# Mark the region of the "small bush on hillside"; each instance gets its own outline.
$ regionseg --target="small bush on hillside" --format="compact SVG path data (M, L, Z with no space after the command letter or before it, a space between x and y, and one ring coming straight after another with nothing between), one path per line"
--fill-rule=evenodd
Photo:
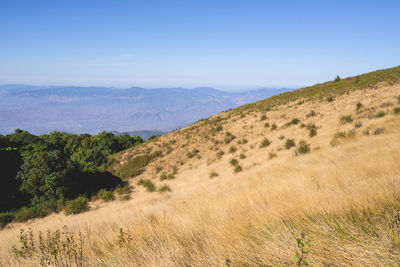
M338 82L342 80L341 79L339 75L338 74L335 78L334 82Z
M242 171L242 167L240 165L236 165L234 169L234 171L235 173L240 172Z
M280 135L279 138L279 140L281 140L285 139L285 136L284 135Z
M162 192L170 192L171 190L169 186L170 185L164 184L159 188L159 190L157 191Z
M277 154L274 152L269 152L269 159L271 159L277 157Z
M147 179L141 179L138 181L138 185L140 185L144 187L145 187L148 192L153 192L155 190L155 186L152 182L151 180Z
M271 129L272 131L276 129L277 129L277 125L274 123L273 125L272 123Z
M245 159L246 157L246 155L242 153L239 155L240 160L241 159Z
M262 148L269 146L271 143L271 142L268 138L264 138L259 147Z
M327 98L327 102L333 102L334 100L335 99L331 96L330 96L328 97Z
M192 158L199 153L199 150L197 149L193 149L192 151L187 153L187 157L190 158Z
M236 143L240 145L243 144L247 144L248 142L248 140L247 139L244 139L240 140Z
M341 131L339 132L338 132L334 134L334 138L345 138L347 135L345 131Z
M73 200L68 201L66 204L64 209L66 214L68 215L73 214L77 214L88 210L89 208L88 203L88 199L85 197L84 196L80 196Z
M100 189L96 196L100 199L106 202L110 201L115 200L115 197L113 192L111 191L109 191L105 189L101 189L101 191Z
M378 135L383 134L385 130L383 129L385 128L376 128L373 133L374 135Z
M212 178L219 176L219 174L217 172L213 171L212 170L209 174L209 177Z
M216 157L217 155L217 159L223 158L221 157L224 155L224 151L219 151L218 153L217 151Z
M349 123L353 122L353 117L352 119L351 115L345 115L341 117L340 120L342 124Z
M44 217L49 214L56 211L60 210L62 206L62 201L57 202L53 202L49 201L50 202L43 202L31 207L23 207L19 209L14 213L14 217L15 221L19 222L23 222L33 218L39 218Z
M299 143L298 152L301 154L305 154L310 152L310 144L308 144L305 140L301 140Z
M385 116L387 114L383 111L378 112L375 116L376 118L380 118Z
M363 106L361 102L358 102L356 105L356 109L357 111L361 109Z
M396 114L400 114L400 107L396 107L395 109L394 107L394 113Z
M355 129L360 128L362 127L362 122L357 122L354 124L354 128L357 128Z
M262 121L267 119L267 116L263 114L260 119Z
M166 173L162 173L160 177L160 181L167 180L171 180L175 178L174 174L172 173L168 174Z
M307 118L316 116L316 112L313 110L311 110L306 116Z
M315 124L313 124L309 123L306 127L309 132L309 135L311 138L317 135L317 128Z
M234 166L238 165L238 160L234 158L230 160L230 163L233 167Z
M237 151L237 148L235 146L231 146L229 149L229 153L233 153Z
M288 149L289 149L295 146L296 145L294 140L292 139L287 139L285 143L285 148Z
M228 132L225 133L224 142L226 144L228 144L236 138L232 133Z
M295 125L299 123L301 121L297 118L293 118L291 121L286 123L285 126L287 127L291 125Z
M269 128L270 126L271 125L267 122L265 122L264 125L265 128Z

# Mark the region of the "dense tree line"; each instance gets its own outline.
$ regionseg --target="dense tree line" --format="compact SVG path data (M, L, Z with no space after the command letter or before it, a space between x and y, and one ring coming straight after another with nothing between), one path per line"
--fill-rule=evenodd
M22 221L34 217L43 216L51 212L61 210L67 201L82 196L90 197L95 194L101 189L111 189L122 184L122 180L107 171L111 163L109 157L112 154L144 142L140 137L132 137L128 135L116 136L111 133L103 132L97 135L83 134L79 135L62 132L57 132L36 136L28 132L17 129L14 133L4 136L0 135L0 227L13 220Z

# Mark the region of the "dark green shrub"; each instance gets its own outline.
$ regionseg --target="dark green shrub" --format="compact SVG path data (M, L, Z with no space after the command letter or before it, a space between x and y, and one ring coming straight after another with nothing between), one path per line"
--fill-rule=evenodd
M192 158L200 152L198 149L193 149L192 152L188 152L187 155L188 158Z
M245 159L246 158L245 154L241 153L239 156L240 159Z
M240 172L242 171L242 167L240 165L236 165L234 168L234 171L235 173Z
M73 200L67 201L67 202L64 209L66 214L68 215L73 214L77 214L88 210L89 208L88 204L88 200L86 197L82 196L80 196Z
M294 117L291 121L286 123L285 126L287 127L291 125L295 125L299 123L301 121L299 119L295 118Z
M148 192L152 192L155 191L155 186L150 179L141 179L138 181L138 185L142 185L141 186L145 187Z
M294 140L292 139L287 139L285 143L285 148L288 149L289 149L295 146L296 145Z
M270 126L271 125L267 122L265 122L264 125L265 128L269 128Z
M357 111L361 109L363 106L361 102L358 102L356 105L356 109Z
M262 121L267 119L267 116L263 114L260 119Z
M335 78L334 82L338 82L342 80L341 79L339 75L338 74Z
M317 128L315 124L311 124L311 123L306 126L309 132L309 135L311 138L317 135Z
M217 154L217 159L219 159L224 155L224 151L221 151L217 152L216 156Z
M233 158L233 159L230 160L230 164L233 166L239 165L238 164L238 160Z
M268 138L264 138L259 147L262 148L269 146L271 143L271 142Z
M271 159L277 157L277 154L274 152L269 152L269 159Z
M387 114L383 111L378 112L375 116L376 118L380 118L385 116Z
M334 138L345 138L347 136L346 132L342 131L335 133Z
M334 100L335 99L331 96L330 96L328 97L327 98L327 102L333 102Z
M353 117L352 119L351 115L345 115L341 117L340 120L342 124L349 123L353 122Z
M105 189L101 189L97 194L97 198L102 200L106 202L110 201L115 200L115 197L113 192L111 191L109 191Z
M171 174L163 173L160 177L160 181L167 180L171 180L175 178L174 174L170 173Z
M235 146L231 146L229 150L229 153L233 153L237 151L237 148Z
M213 178L219 176L219 174L217 172L213 171L211 171L209 175L210 178Z
M229 132L227 132L225 133L224 142L226 144L228 144L236 138L234 135Z
M310 152L310 143L309 145L306 141L302 140L299 143L298 152L301 154L305 154Z
M395 109L394 107L394 113L396 114L400 114L400 107L396 107Z
M170 185L164 184L159 188L159 190L157 191L162 192L170 192L171 190L169 186Z
M361 128L362 126L362 122L356 122L354 125L355 128Z
M59 210L62 205L61 201L57 202L54 202L49 201L45 202L39 203L34 206L30 207L23 207L18 210L14 213L14 217L15 221L19 222L23 222L33 218L39 218L44 217L51 213Z
M274 123L273 125L272 123L271 129L272 131L276 129L277 129L277 125Z

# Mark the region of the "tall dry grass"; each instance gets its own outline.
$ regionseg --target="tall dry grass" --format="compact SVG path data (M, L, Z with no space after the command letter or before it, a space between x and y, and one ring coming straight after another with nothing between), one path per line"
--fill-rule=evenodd
M208 194L207 187L199 189L188 198L183 194L159 201L123 203L114 204L88 213L69 217L57 215L23 226L32 228L35 233L41 229L55 229L66 223L74 231L82 231L87 240L85 244L86 266L216 266L249 264L254 265L286 266L292 264L296 249L296 239L303 233L311 246L309 257L312 266L394 266L400 261L400 256L391 237L387 217L399 206L400 186L400 139L398 133L365 138L324 151L296 158L289 162L278 164L267 169L258 168L241 177L234 177L218 185L218 194ZM18 226L1 231L1 264L5 266L27 265L31 261L17 261L10 253L11 245L17 241ZM133 238L120 247L117 242L120 227Z

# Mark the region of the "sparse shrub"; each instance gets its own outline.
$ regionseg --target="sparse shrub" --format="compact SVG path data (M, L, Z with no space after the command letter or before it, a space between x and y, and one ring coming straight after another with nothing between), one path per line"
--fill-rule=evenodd
M310 144L308 144L305 140L301 140L299 143L298 152L301 154L305 154L310 152Z
M224 151L219 151L218 153L217 151L216 157L217 155L217 159L223 158L221 157L225 154Z
M316 112L313 110L311 110L306 116L307 118L316 116Z
M228 132L225 133L224 142L226 144L228 144L236 138L232 133Z
M315 124L311 124L311 123L306 126L309 132L309 135L311 138L317 135L317 128Z
M64 209L66 214L68 215L73 214L77 214L88 210L89 208L88 203L88 199L85 197L84 196L80 196L75 199L68 201L67 202Z
M334 138L345 138L347 136L345 131L342 131L335 133Z
M330 96L328 97L327 98L327 102L333 102L334 100L335 99L331 96Z
M239 143L239 145L248 143L248 140L247 139L243 139L241 141L240 139L237 143L238 145Z
M287 139L285 143L285 148L288 149L289 149L295 146L295 141L292 139Z
M271 159L277 157L277 154L274 152L269 152L269 159Z
M269 128L270 126L271 125L267 122L265 122L264 125L265 128Z
M362 127L362 122L357 122L354 124L354 128L357 128L355 129L360 128Z
M209 174L209 177L212 178L219 176L219 174L217 172L213 171L212 170Z
M281 140L285 139L285 136L284 135L280 135L279 138L279 140Z
M138 185L140 185L144 187L145 187L148 192L153 192L155 190L155 186L150 179L141 179L138 181Z
M363 106L364 105L360 102L359 101L356 105L356 109L357 111L361 109Z
M240 165L236 165L234 168L234 172L237 173L242 171L242 167Z
M200 151L197 149L193 149L192 151L187 153L187 157L190 158L192 158L197 155Z
M217 130L218 132L223 130L223 127L220 125L219 125L215 128L216 132Z
M233 167L234 166L238 165L238 160L234 158L233 157L230 161L230 163Z
M263 114L260 119L262 121L267 119L267 116L264 114Z
M383 111L378 112L375 116L376 118L380 118L385 116L387 114Z
M353 130L349 130L347 133L347 137L354 137L355 135L355 131Z
M245 154L241 153L239 156L240 159L245 159L246 158Z
M385 128L376 128L373 133L374 135L378 135L383 134L385 130L383 129Z
M262 148L269 146L271 143L271 142L268 138L264 138L259 147Z
M285 126L287 127L291 125L295 125L299 123L301 121L297 118L293 118L291 121L286 123Z
M345 115L341 117L340 120L342 124L349 123L353 122L353 117L352 119L351 115Z
M237 148L235 146L231 146L229 149L229 153L233 153L237 151Z
M400 114L400 107L396 107L395 109L394 107L394 113L396 114Z
M167 174L168 173L163 173L162 175L161 173L160 180L160 181L167 180L171 180L175 178L174 174L173 173Z
M335 78L334 82L338 82L342 80L341 79L339 75L338 74Z
M46 235L44 235L40 231L36 239L32 230L25 231L21 228L19 236L19 246L13 245L12 252L17 259L22 259L28 261L30 266L86 266L83 247L85 241L83 236L80 231L77 236L64 225L62 231L58 230L52 232L48 230Z
M170 185L164 184L159 188L159 190L157 191L162 192L170 192L171 190L169 186Z
M155 172L158 173L164 168L161 166L156 166L155 168Z
M277 125L274 123L273 125L272 123L271 129L272 131L276 129L277 129Z
M101 191L100 189L96 196L100 199L106 202L110 201L115 200L115 197L113 192L111 191L109 191L105 189L101 189Z

